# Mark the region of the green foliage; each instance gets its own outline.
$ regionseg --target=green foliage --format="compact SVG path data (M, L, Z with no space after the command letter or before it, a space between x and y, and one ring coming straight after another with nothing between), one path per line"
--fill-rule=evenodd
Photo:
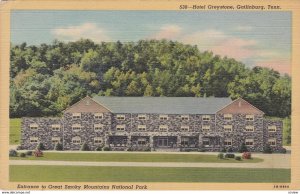
M291 118L290 116L285 118L283 120L283 145L291 145Z
M18 152L15 150L11 149L10 151L9 149L9 157L17 157L18 156Z
M235 160L241 161L242 160L241 156L235 156Z
M10 89L10 114L11 118L27 116L52 116L61 114L61 111L87 95L126 96L188 96L207 97L211 96L220 97L230 97L234 99L241 96L270 116L287 117L291 114L291 78L287 75L282 75L271 69L260 67L248 68L243 64L233 59L216 55L211 52L200 52L196 46L186 45L178 42L163 40L141 40L134 43L104 42L97 44L89 40L82 40L66 43L55 41L51 44L42 44L38 46L29 46L25 43L12 46L11 50Z
M217 156L217 158L222 159L224 159L224 153L219 153Z
M112 149L109 147L105 147L104 146L103 151L110 151Z
M60 143L56 143L54 149L54 150L61 151L63 150L63 145Z
M227 158L235 158L235 154L231 153L226 153L224 157Z
M245 143L242 143L239 149L240 154L241 153L246 152L248 152L247 145L246 147Z
M27 151L26 154L28 156L32 156L33 152L31 151Z
M36 148L38 150L45 150L45 148L43 144L44 143L39 143Z
M266 153L271 154L272 153L272 149L270 145L268 144L266 144L263 149L263 153Z
M20 153L20 157L26 157L26 154L24 153Z
M102 151L103 147L102 146L98 146L95 150L96 151Z
M90 151L90 148L87 143L83 143L80 149L82 151Z

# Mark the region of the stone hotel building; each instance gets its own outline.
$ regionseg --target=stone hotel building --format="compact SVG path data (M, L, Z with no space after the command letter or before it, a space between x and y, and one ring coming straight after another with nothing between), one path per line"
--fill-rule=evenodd
M207 151L220 151L221 149L230 147L236 152L244 142L249 151L262 151L265 145L269 144L274 151L279 151L282 147L282 122L273 120L266 119L263 112L244 100L240 98L233 101L229 98L220 98L210 97L206 98L188 97L104 97L96 96L92 98L87 96L64 111L62 117L22 118L22 130L21 145L22 149L35 149L39 142L43 143L46 149L54 149L55 144L59 142L63 145L63 150L79 150L84 142L89 145L89 149L94 150L100 146L110 147L111 150L124 150L147 147L154 151L178 151L203 149Z

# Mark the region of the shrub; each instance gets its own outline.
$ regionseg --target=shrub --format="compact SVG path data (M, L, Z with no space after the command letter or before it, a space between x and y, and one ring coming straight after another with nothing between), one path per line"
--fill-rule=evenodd
M102 146L98 146L95 150L96 151L102 151Z
M10 150L9 151L9 157L17 157L18 156L18 152L16 150L12 149Z
M222 159L224 159L224 154L223 153L219 153L217 156L217 158Z
M272 153L272 149L270 145L268 144L266 144L263 149L263 153L266 153L271 154Z
M287 150L284 148L282 148L278 151L281 153L286 154Z
M83 151L90 151L90 149L87 143L83 143L80 150Z
M251 152L244 152L242 156L243 159L251 159Z
M134 148L130 147L126 150L129 151L133 151L133 149Z
M58 151L64 150L63 149L63 145L60 143L56 143L54 149Z
M26 157L26 154L24 153L20 153L20 157Z
M240 156L236 156L235 159L236 160L241 161L241 157Z
M205 149L204 148L200 148L199 147L198 152L205 152Z
M246 147L245 143L242 143L239 149L240 154L241 153L246 152L248 152L247 145Z
M43 156L43 152L41 150L38 150L34 151L34 156L37 157L42 157Z
M220 151L224 153L226 152L226 148L224 146Z
M235 158L235 154L231 153L226 153L225 156L225 158Z
M36 148L38 150L45 150L45 148L43 144L44 143L39 143Z
M28 156L32 156L32 151L27 151L26 154Z
M233 151L232 147L229 147L227 151L228 152L233 152Z
M23 149L21 145L17 146L16 150L22 150Z
M110 151L111 150L110 147L105 147L104 146L103 151Z
M145 151L151 151L151 147L146 147L142 150Z

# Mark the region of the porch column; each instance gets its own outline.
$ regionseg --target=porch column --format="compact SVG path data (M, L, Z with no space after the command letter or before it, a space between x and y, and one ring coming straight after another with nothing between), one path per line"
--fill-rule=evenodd
M105 147L109 147L109 135L107 134L106 133L104 139Z
M127 138L127 148L131 147L132 143L131 145L132 142L131 141L131 135L128 135Z
M151 148L153 148L153 136L149 136L149 143Z
M181 148L181 136L177 136L177 141L176 146L177 148Z
M199 148L202 148L203 146L203 142L202 138L203 140L203 135L201 134L199 134L199 140L198 144Z

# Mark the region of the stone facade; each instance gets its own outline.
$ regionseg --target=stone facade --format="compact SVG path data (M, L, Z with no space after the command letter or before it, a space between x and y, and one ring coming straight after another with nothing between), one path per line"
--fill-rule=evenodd
M175 151L194 150L219 151L225 148L230 148L234 151L238 151L242 143L246 143L247 147L250 151L261 152L266 144L271 144L273 151L279 151L282 147L282 121L266 120L261 112L241 113L226 113L226 110L222 110L213 114L176 114L114 113L110 112L105 108L97 109L93 106L93 112L83 108L90 106L91 102L84 106L79 103L75 105L81 107L80 112L73 108L72 111L65 111L62 118L23 118L22 125L22 139L21 148L30 150L35 149L39 141L43 143L46 149L54 149L54 146L57 141L62 142L64 150L79 150L83 143L87 143L91 150L104 146L109 147L113 150L125 150L130 149L137 150L147 148L154 150L171 150Z

